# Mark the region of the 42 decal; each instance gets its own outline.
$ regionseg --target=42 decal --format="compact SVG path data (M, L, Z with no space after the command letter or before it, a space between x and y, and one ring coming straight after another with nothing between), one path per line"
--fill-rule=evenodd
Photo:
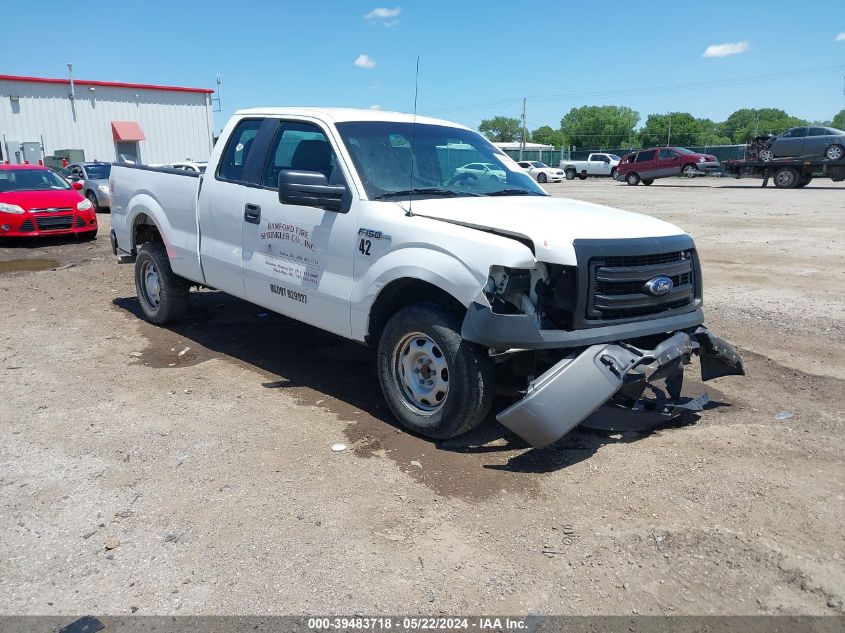
M360 238L358 245L358 250L362 255L371 256L372 240L390 240L390 236L379 231L362 227L359 229L358 234Z

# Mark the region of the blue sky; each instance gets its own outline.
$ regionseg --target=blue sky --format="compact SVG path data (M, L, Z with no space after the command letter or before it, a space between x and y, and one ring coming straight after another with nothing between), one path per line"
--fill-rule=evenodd
M482 119L499 114L518 117L523 95L528 98L528 128L549 124L557 128L562 115L572 107L593 104L628 105L642 114L682 110L719 121L740 107L777 107L809 120L828 119L845 107L845 5L844 0L665 2L486 0L364 2L357 0L274 1L108 2L80 5L46 1L3 0L4 32L31 35L5 40L0 73L60 77L66 73L65 62L73 62L75 77L87 79L213 87L216 73L222 74L222 112L215 115L217 130L237 108L267 105L324 105L413 110L415 62L420 54L419 111L476 127ZM703 56L708 47L728 44L713 51L716 56Z

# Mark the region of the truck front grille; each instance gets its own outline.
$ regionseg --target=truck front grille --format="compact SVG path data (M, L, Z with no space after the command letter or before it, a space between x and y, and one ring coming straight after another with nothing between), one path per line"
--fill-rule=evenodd
M636 318L680 309L693 304L696 296L693 253L690 249L656 254L594 257L589 260L589 284L590 292L586 307L586 319L591 320L615 320ZM668 277L672 282L672 289L665 295L655 296L646 290L646 283L657 277Z

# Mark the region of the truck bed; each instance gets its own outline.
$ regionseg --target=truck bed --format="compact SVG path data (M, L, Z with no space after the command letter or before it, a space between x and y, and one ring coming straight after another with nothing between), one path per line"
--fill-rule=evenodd
M821 155L803 155L805 156L779 158L766 162L756 159L730 160L722 162L722 169L727 173L734 174L737 178L746 177L754 177L763 178L763 186L766 186L768 179L782 169L787 168L795 169L801 176L814 178L818 177L831 179L835 182L845 180L845 159L834 161L828 159Z
M199 283L204 281L199 261L199 235L197 217L197 198L200 180L198 173L174 169L122 164L114 164L110 177L112 202L111 217L118 248L126 253L135 254L134 229L141 223L154 223L164 238L173 271L179 275ZM133 213L130 218L126 211L131 208Z

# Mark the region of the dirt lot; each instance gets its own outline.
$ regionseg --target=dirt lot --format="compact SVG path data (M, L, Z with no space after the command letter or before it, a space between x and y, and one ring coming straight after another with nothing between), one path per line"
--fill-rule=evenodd
M397 430L383 405L369 351L212 291L197 293L192 318L176 328L157 328L139 320L131 266L117 266L108 247L109 216L101 216L101 235L94 243L54 242L0 247L0 318L5 330L0 355L0 612L33 614L534 613L582 614L843 613L845 566L845 300L845 186L816 181L802 191L761 190L755 180L668 180L636 188L606 181L574 181L548 187L553 193L638 210L679 224L696 237L704 263L708 325L741 348L749 376L723 378L707 385L714 403L700 418L644 434L608 435L576 430L548 450L530 449L491 421L470 437L437 445ZM330 451L336 441L349 445L343 453Z

